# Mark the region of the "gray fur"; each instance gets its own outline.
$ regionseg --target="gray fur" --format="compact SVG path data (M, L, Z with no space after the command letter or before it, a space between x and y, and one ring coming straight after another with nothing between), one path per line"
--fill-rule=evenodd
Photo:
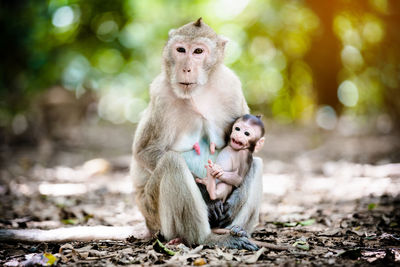
M189 162L193 162L193 155L192 147L195 141L199 142L203 137L209 141L210 129L214 132L211 138L215 138L220 145L219 149L223 147L226 132L229 132L231 123L238 117L245 114L249 111L241 89L241 83L235 74L222 64L224 45L216 33L207 25L202 20L200 28L190 23L170 33L170 38L164 49L164 66L163 71L150 86L151 99L150 104L138 126L133 145L133 156L131 173L135 183L136 191L136 203L144 216L149 230L154 233L160 231L167 238L181 238L190 244L203 244L252 249L256 248L244 237L235 237L228 235L217 235L212 233L208 222L207 203L204 201L184 158ZM177 35L183 36L179 41L191 42L195 39L207 38L216 44L212 53L219 58L208 72L208 84L196 87L192 94L184 98L175 93L170 83L170 78L173 62L168 58L169 52L169 47ZM255 223L258 219L260 192L256 187L260 188L261 171L262 165L257 161L252 167L242 186L229 199L235 213L233 219L248 232L252 231ZM208 148L203 146L202 153L206 153ZM243 207L249 210L242 211ZM193 139L199 136L199 140Z

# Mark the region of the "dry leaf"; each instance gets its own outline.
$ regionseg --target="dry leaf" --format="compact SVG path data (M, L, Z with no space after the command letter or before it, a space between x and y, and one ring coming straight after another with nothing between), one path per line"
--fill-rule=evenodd
M262 248L258 250L255 254L248 256L244 257L244 262L250 264L256 263L261 255L267 250L264 248Z

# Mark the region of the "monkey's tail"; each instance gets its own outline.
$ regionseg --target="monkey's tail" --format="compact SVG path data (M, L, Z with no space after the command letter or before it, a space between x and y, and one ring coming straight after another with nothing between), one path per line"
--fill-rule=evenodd
M132 236L138 239L142 239L147 238L146 230L144 230L140 224L135 226L83 226L59 228L50 230L32 229L0 229L0 242L11 241L38 242L58 242L81 241L106 240L124 240Z

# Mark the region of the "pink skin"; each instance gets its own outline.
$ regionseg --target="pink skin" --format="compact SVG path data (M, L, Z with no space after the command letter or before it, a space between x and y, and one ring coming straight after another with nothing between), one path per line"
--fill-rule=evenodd
M201 154L200 149L199 143L197 141L193 146L193 148L198 155L200 155ZM210 152L213 156L215 153L216 146L215 143L211 142L210 145Z
M198 142L196 142L193 146L193 148L198 155L200 155L200 147Z
M183 240L180 238L176 238L171 240L166 244L171 245L177 245L183 243Z
M206 169L207 167L210 171L210 175L215 178L219 178L224 175L224 171L221 166L218 165L214 163L210 160L208 160L208 167L206 164Z
M237 151L244 150L248 149L252 140L258 139L256 147L256 150L260 149L264 142L264 138L260 138L261 134L261 130L259 127L255 127L247 122L239 120L233 125L229 143L228 145L233 149ZM195 182L205 184L211 200L216 199L216 179L221 179L228 175L231 182L223 181L231 185L237 186L241 183L242 179L232 179L238 176L237 171L229 172L225 172L222 167L214 163L210 160L208 160L208 165L204 166L207 170L207 175L202 179L197 178ZM233 184L234 180L238 181L239 184Z
M209 194L211 200L217 199L216 198L216 191L215 193L216 186L216 182L215 178L211 175L212 171L212 169L210 166L214 164L209 160L209 165L205 165L205 167L207 170L207 174L205 178L199 179L201 178L197 178L194 180L198 183L200 183L206 185L207 190Z
M215 154L215 150L216 146L215 143L211 142L210 145L210 151L213 156Z
M196 42L188 44L183 42L178 42L174 44L172 51L172 55L175 61L175 68L174 73L176 73L176 81L177 85L185 91L189 91L195 87L200 83L204 83L204 81L200 81L199 78L205 62L209 54L209 49L204 43L200 42Z
M244 121L240 120L233 125L229 144L234 150L243 150L249 148L250 144L250 142L255 136L259 138L260 135L261 137L261 131L259 127L255 127Z

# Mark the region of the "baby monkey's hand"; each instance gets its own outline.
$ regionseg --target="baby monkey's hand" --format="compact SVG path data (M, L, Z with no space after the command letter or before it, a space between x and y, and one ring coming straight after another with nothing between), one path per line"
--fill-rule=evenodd
M210 160L208 160L208 166L210 169L210 174L215 178L220 178L222 175L223 177L224 171L221 166L218 165L214 163Z

